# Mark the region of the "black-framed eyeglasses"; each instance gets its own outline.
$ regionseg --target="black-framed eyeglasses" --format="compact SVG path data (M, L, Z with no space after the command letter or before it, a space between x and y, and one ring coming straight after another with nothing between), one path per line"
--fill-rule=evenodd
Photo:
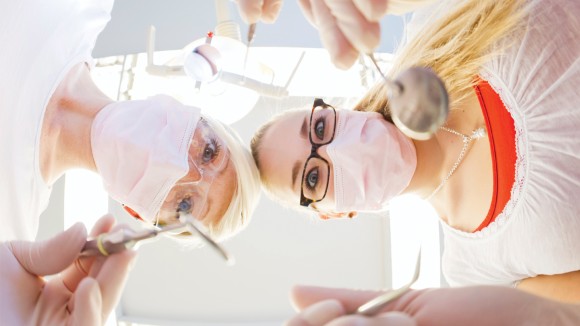
M318 202L325 198L328 188L330 173L330 167L328 161L319 155L316 151L322 146L331 143L334 138L336 122L336 109L319 98L315 98L310 116L309 127L309 140L312 146L310 154L306 161L302 172L300 205L307 207L314 202Z

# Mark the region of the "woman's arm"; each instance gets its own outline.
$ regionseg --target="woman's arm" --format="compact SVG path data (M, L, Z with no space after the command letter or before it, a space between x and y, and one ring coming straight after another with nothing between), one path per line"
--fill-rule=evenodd
M542 275L531 278L525 279L516 287L519 289L543 297L558 301L572 303L580 303L580 271L569 272L569 273L553 275Z
M299 313L287 322L286 326L305 325L317 326L328 325L332 320L332 325L430 325L434 326L463 325L477 326L498 325L567 325L576 326L580 324L580 305L568 304L550 300L505 287L486 286L411 290L387 306L383 312L372 317L348 314L360 305L378 294L365 291L298 286L292 290L292 300Z

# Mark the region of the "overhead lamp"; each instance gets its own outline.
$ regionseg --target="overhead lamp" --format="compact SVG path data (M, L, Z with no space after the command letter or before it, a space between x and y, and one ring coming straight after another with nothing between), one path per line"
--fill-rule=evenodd
M240 29L238 24L230 19L226 0L216 0L216 9L218 21L215 34L211 31L204 37L189 44L182 49L182 57L177 60L172 60L173 64L156 65L154 61L155 45L155 27L151 25L148 35L146 71L150 74L160 76L187 76L195 81L195 87L191 91L193 95L188 97L192 103L188 103L202 108L202 112L230 124L239 120L253 109L260 96L282 98L289 95L287 88L294 75L293 72L284 87L273 84L275 72L270 68L254 59L251 54L245 63L247 49L246 45L240 41ZM302 56L294 67L295 72L300 64Z

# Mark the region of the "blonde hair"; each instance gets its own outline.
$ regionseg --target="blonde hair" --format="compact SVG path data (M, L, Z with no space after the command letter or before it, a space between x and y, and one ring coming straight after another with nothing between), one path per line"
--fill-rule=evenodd
M204 118L215 132L227 145L230 155L230 159L235 169L237 178L236 187L230 204L223 217L215 224L208 227L210 233L216 240L221 241L231 237L239 232L247 226L258 203L261 190L261 184L258 170L250 152L236 132L230 127L214 119L204 116Z
M455 9L444 8L449 13L440 17L433 15L407 43L396 52L392 67L388 74L393 78L406 69L414 66L431 68L443 81L450 97L450 107L454 107L468 96L477 80L482 65L494 55L500 55L501 48L493 48L497 41L510 32L523 21L524 10L524 0L473 0L469 1L455 2ZM355 110L381 112L387 120L391 121L386 91L382 82L370 89L355 107Z

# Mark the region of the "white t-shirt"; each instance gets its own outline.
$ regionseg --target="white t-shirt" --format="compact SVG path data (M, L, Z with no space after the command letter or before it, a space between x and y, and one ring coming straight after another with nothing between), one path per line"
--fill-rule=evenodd
M39 164L39 149L42 121L48 101L61 80L74 65L83 62L91 63L91 53L99 33L103 30L110 18L113 0L55 0L51 1L39 0L7 0L0 3L0 43L2 47L0 54L0 241L16 239L33 240L37 234L39 214L46 208L51 189L44 181L40 173Z
M504 209L489 226L478 232L470 233L456 230L443 223L444 237L444 250L442 268L447 280L451 286L482 284L507 285L528 277L557 274L580 270L580 28L580 2L576 0L530 0L531 14L524 27L497 43L508 45L502 55L495 56L489 63L485 64L480 74L499 95L514 120L517 157L515 181L510 198Z

